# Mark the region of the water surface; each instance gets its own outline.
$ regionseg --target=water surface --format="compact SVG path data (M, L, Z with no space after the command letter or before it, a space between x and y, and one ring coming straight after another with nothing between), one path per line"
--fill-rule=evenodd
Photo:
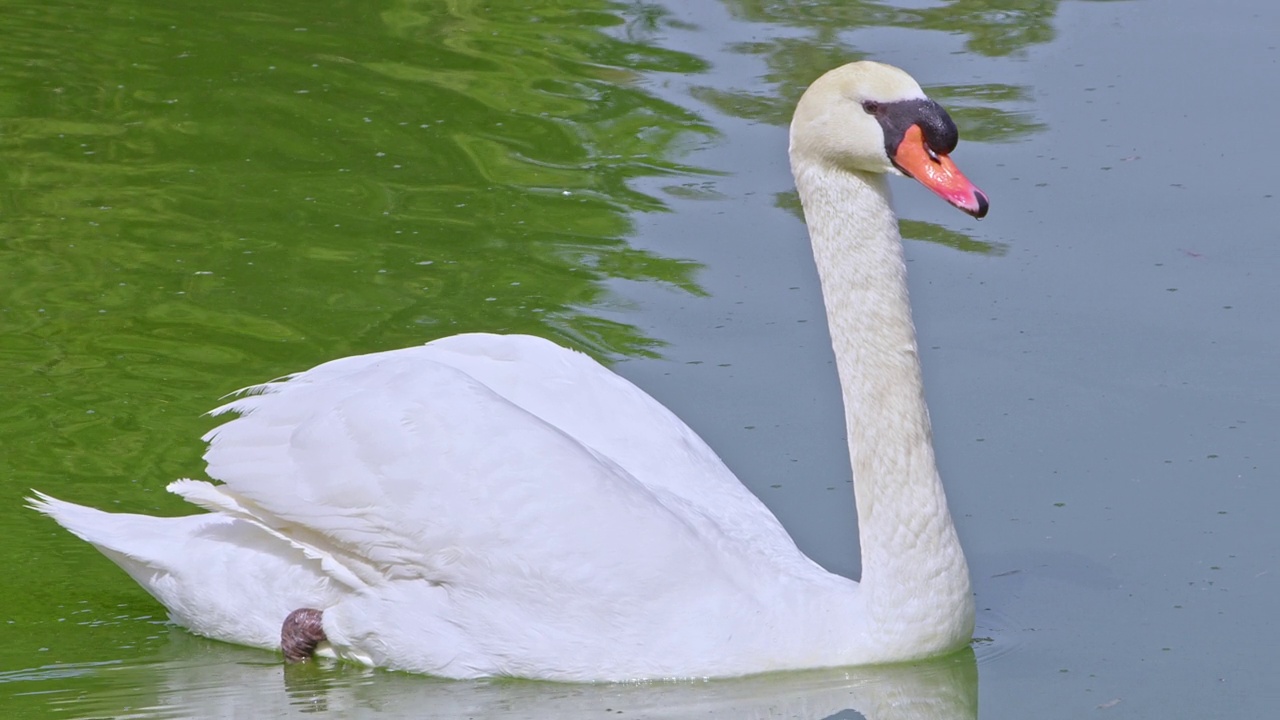
M0 707L10 716L223 717L327 712L387 716L598 715L607 709L642 716L923 717L1262 716L1273 703L1271 619L1280 541L1271 521L1277 464L1276 197L1263 141L1280 103L1264 86L1276 70L1279 11L1267 3L1017 1L573 3L524 8L434 2L242 4L8 3L0 58L0 518L8 532L0 554ZM834 374L812 265L786 167L785 122L795 98L821 70L863 56L903 65L956 115L964 140L953 157L992 198L992 215L978 224L907 183L896 184L941 467L973 571L980 611L976 653L904 669L802 674L719 683L585 688L507 681L453 683L342 666L285 673L273 655L195 638L165 624L163 610L99 554L19 505L29 486L108 509L176 514L187 510L162 489L173 478L199 475L203 414L227 391L352 353L391 349L470 329L538 333L607 359L698 429L821 564L857 576L856 535Z

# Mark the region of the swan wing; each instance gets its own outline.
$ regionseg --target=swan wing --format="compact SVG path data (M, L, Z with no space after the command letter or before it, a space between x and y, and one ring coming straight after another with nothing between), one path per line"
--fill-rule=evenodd
M664 676L685 661L710 668L726 637L740 637L743 618L759 618L781 575L812 576L816 567L800 553L775 519L688 427L646 394L583 355L535 338L516 336L461 336L414 348L337 360L260 387L215 411L239 415L206 435L208 471L222 486L181 480L170 488L202 507L261 526L312 560L353 593L326 611L326 631L340 653L368 663L458 677L503 674L566 678Z
M420 349L423 355L467 373L499 394L620 465L647 487L677 497L715 524L724 537L739 545L741 551L773 564L811 565L773 514L755 495L748 491L714 451L676 415L639 388L586 355L534 336L474 333L451 336L430 343Z
M715 521L683 497L639 480L622 466L501 395L463 371L431 359L422 347L339 360L287 379L257 387L250 394L219 409L240 415L209 433L208 472L224 486L181 485L174 489L207 507L248 517L294 540L312 556L332 558L371 587L397 580L419 580L481 593L522 593L533 584L571 594L587 592L600 601L632 595L641 584L652 593L724 571L727 545Z

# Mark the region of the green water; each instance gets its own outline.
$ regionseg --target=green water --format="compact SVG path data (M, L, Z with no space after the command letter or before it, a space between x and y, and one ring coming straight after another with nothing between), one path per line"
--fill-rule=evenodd
M690 112L633 88L639 72L698 72L706 68L697 58L603 35L628 20L618 9L592 2L529 12L426 2L385 5L297 3L196 5L41 3L6 7L0 65L0 332L2 522L11 538L0 549L5 575L0 669L136 660L168 643L163 610L100 558L18 505L28 487L120 511L178 514L188 510L162 489L168 479L201 474L199 435L213 424L200 415L230 390L340 356L398 347L468 330L538 333L605 357L651 353L654 341L593 311L610 300L601 278L626 277L695 291L692 264L635 250L626 243L633 213L662 209L661 201L628 188L632 178L686 173L674 149L713 133ZM94 675L53 671L36 690L90 692Z
M845 61L869 56L908 67L961 124L960 165L992 198L992 216L980 226L905 184L898 192L939 454L979 594L983 717L1073 717L1105 710L1142 717L1195 708L1202 716L1261 708L1272 642L1255 630L1269 621L1280 553L1265 508L1274 506L1276 387L1253 380L1272 374L1274 286L1274 183L1241 145L1214 146L1224 109L1257 91L1250 72L1274 66L1263 0L1201 18L1188 0L1167 14L1158 3L1036 0L572 2L0 2L0 672L0 713L7 717L249 717L317 713L409 716L599 716L606 708L635 716L976 717L979 692L974 654L909 668L701 684L578 688L506 681L452 683L349 667L283 669L273 654L201 640L165 623L164 610L97 552L21 506L29 487L104 509L172 515L189 511L164 485L200 473L205 413L232 390L346 355L397 348L468 330L542 334L611 362L699 429L816 559L839 572L857 573L839 409L813 272L785 165L785 122L810 79ZM1231 233L1205 222L1229 216Z

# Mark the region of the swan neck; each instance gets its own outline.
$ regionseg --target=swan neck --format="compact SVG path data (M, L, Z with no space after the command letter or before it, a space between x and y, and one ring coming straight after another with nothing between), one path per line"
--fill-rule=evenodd
M908 294L902 244L885 177L807 161L793 156L792 163L813 246L842 391L859 526L862 568L861 588L873 620L891 628L951 621L953 628L934 627L939 633L972 633L972 602L968 572L947 506L935 459Z

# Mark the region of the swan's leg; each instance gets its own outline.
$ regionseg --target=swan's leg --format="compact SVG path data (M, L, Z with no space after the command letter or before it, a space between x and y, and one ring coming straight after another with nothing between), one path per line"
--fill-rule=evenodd
M281 645L286 661L290 663L304 662L312 657L314 651L319 643L327 639L322 626L322 611L311 608L300 608L290 613L283 623L281 633Z

